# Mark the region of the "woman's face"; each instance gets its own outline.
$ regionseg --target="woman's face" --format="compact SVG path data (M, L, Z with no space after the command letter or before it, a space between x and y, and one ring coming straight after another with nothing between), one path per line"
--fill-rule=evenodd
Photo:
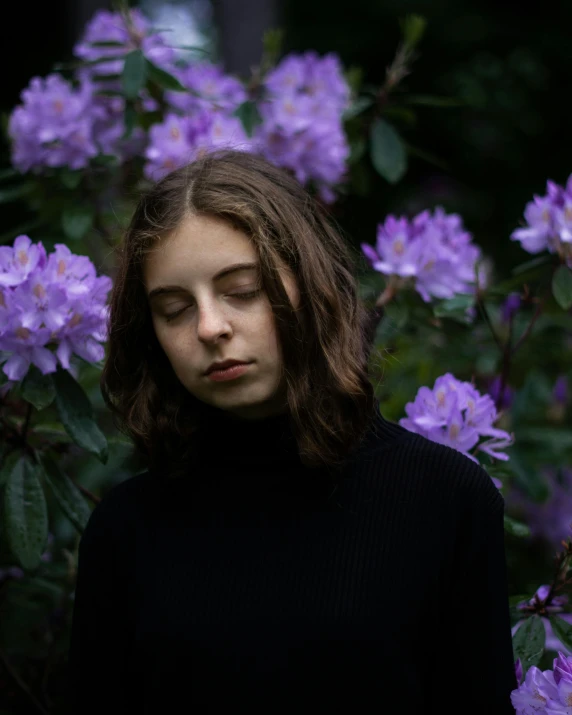
M280 381L282 358L269 299L261 289L254 297L248 294L257 291L257 268L246 268L218 277L220 272L236 263L258 263L256 251L247 235L218 218L200 215L186 217L174 232L160 242L146 258L143 273L155 334L182 385L194 396L203 402L226 411L238 418L257 419L284 412L286 408L284 383ZM243 375L231 380L217 383L204 374L210 364L229 359L234 359L250 363ZM286 268L281 267L280 274L291 303L298 308L299 295L294 278ZM153 294L159 287L168 287L164 292Z

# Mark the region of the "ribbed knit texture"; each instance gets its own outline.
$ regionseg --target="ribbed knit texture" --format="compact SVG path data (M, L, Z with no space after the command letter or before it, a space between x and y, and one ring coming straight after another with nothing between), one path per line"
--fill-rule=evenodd
M367 434L335 481L327 470L302 466L285 414L256 422L239 421L215 409L202 437L199 460L187 477L167 483L164 476L145 472L116 485L95 508L81 540L70 650L70 712L79 715L203 713L327 713L344 708L355 714L514 713L509 694L516 686L510 628L503 526L504 500L484 470L460 453L409 432L376 413Z

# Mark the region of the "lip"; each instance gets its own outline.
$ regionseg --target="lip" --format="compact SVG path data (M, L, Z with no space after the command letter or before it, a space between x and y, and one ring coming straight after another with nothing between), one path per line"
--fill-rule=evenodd
M214 371L223 370L227 369L231 367L242 365L247 365L251 363L240 361L232 360L222 361L220 364L214 363L208 368L204 374L207 376Z
M207 376L208 379L214 382L224 382L231 381L241 376L247 372L251 363L238 363L223 369L216 369L211 371Z

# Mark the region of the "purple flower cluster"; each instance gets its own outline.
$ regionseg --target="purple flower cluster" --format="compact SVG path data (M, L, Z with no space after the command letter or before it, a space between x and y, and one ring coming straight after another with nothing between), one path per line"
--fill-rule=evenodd
M454 214L447 215L439 206L432 214L427 210L420 213L411 220L404 217L388 216L383 224L378 225L376 248L362 242L361 248L375 270L387 275L393 275L414 279L415 287L425 302L430 302L432 298L451 298L458 293L474 293L474 287L476 264L481 254L480 248L472 243L472 235L463 229L461 216Z
M558 253L566 262L568 266L572 269L572 175L568 178L565 188L551 181L547 181L547 193L543 196L534 195L533 200L526 205L524 215L527 225L512 232L510 239L520 241L522 248L533 255L547 249L551 253Z
M95 13L74 49L75 56L87 63L76 71L73 85L55 73L44 80L36 76L22 95L22 105L15 109L10 120L13 164L22 172L43 170L47 167L85 168L93 157L102 154L116 156L121 162L142 153L147 160L144 170L146 178L157 180L170 171L193 160L204 151L222 147L259 152L277 165L290 169L301 183L314 186L324 201L331 202L335 198L333 187L343 179L350 148L343 130L342 115L349 102L350 92L337 56L332 53L321 58L314 52L288 56L264 78L264 95L259 105L262 122L255 127L253 138L248 138L240 121L233 113L247 100L248 94L242 82L224 73L218 66L204 62L183 66L176 65L176 55L161 33L154 31L139 10L133 9L127 14L102 10ZM139 48L147 60L177 77L188 92L166 91L164 96L169 109L160 123L152 125L148 135L138 126L129 140L125 141L125 99L119 95L125 55ZM143 111L153 112L161 109L145 88L139 94Z
M94 126L96 121L103 118L102 112L93 107L91 87L85 82L75 89L58 74L53 74L44 79L36 77L31 80L29 87L21 93L23 104L15 108L10 118L8 132L12 142L12 163L20 172L37 171L45 167L55 167L68 166L73 169L82 169L99 153Z
M91 63L109 57L120 57L83 66L75 73L76 88L59 74L52 74L45 78L34 77L21 95L22 104L15 108L9 120L9 133L12 143L12 163L21 172L33 171L40 172L46 167L85 168L93 157L99 154L117 155L124 160L144 150L145 133L139 128L128 142L123 141L125 100L121 97L104 96L97 93L103 89L120 90L120 80L101 80L102 75L120 75L124 62L122 56L139 46L147 58L159 66L167 69L174 60L174 51L166 45L161 35L149 31L148 23L136 8L130 11L129 28L123 15L102 10L96 13L88 25L81 41L74 50L77 57ZM159 105L142 91L143 106L148 112L157 109ZM93 46L97 42L119 42L121 47Z
M262 154L274 164L290 169L302 184L314 183L322 200L332 202L335 197L332 187L343 180L349 155L349 146L343 129L342 114L348 105L350 94L349 88L343 77L342 67L338 57L333 52L321 58L314 51L301 54L289 54L265 77L264 84L266 95L259 107L263 122L256 128L254 136Z
M54 251L48 256L41 242L34 245L28 236L23 235L16 237L13 246L0 246L0 362L4 373L13 382L23 380L31 364L36 365L43 374L56 372L58 363L70 370L70 359L74 353L88 362L99 362L104 356L103 342L107 339L107 296L112 284L108 276L97 277L95 268L89 257L73 255L65 244L56 244Z
M124 62L123 56L136 49L141 49L147 59L167 71L174 64L175 54L174 49L168 46L162 34L158 32L152 32L148 21L137 8L132 8L127 17L121 13L98 10L86 26L83 36L74 48L74 55L84 61L92 63L82 68L82 73L94 80L101 76L118 75L122 73ZM103 46L93 43L112 43L117 43L121 46Z
M553 670L542 671L534 665L527 672L525 680L518 688L511 693L511 701L517 715L569 715L571 711L572 695L572 657L568 657L561 650L553 661Z
M407 416L399 421L400 425L437 443L446 445L461 452L474 462L479 461L467 451L476 446L482 436L491 438L478 445L477 449L496 459L505 461L510 458L504 453L497 451L513 444L513 438L508 432L492 427L498 416L494 402L489 395L481 395L471 383L458 381L451 373L446 373L437 379L432 390L424 386L419 389L414 401L406 404L405 409ZM495 485L501 489L502 483L497 479L493 478Z
M546 612L551 615L557 615L568 623L572 624L572 613L563 612L563 608L567 606L569 600L567 595L560 595L551 597L550 603L545 606ZM572 656L572 652L562 643L554 633L550 622L548 618L542 617L542 622L545 628L545 650L562 651L568 656ZM542 585L537 590L532 598L517 605L517 609L523 611L528 606L534 606L536 602L543 602L547 597L550 589L549 585ZM511 629L512 636L514 636L526 619L521 619Z
M157 181L175 169L195 160L203 154L211 150L226 148L241 151L249 151L252 146L239 119L222 113L208 113L203 111L195 116L180 116L172 113L167 115L162 123L153 125L149 132L149 145L145 151L146 163L144 169L145 176L152 181Z
M204 112L221 112L230 115L247 99L247 93L242 83L237 79L224 73L218 66L204 62L189 65L183 68L175 68L172 73L189 92L188 93L169 91L165 92L165 100L178 112L188 115L193 115Z
M80 81L89 83L93 93L93 107L98 116L95 126L95 131L102 153L120 155L123 160L142 152L145 144L145 133L138 127L129 141L121 141L125 129L124 122L125 100L120 96L112 97L97 94L102 90L120 91L121 87L120 79L108 79L108 77L121 74L124 66L124 56L135 49L140 49L148 60L168 71L172 71L175 59L175 51L169 46L161 33L152 31L148 21L137 8L129 10L129 15L102 10L96 12L86 27L83 36L74 48L75 56L89 63L78 70L76 76ZM160 109L157 103L144 88L140 93L143 109L150 112ZM117 43L121 46L102 46L95 43Z
M518 512L529 527L531 532L531 538L542 540L553 549L560 550L564 539L572 538L572 468L561 468L559 477L556 467L548 467L542 470L542 481L548 488L548 498L542 503L535 503L517 487L513 487L506 495L507 506L513 511Z

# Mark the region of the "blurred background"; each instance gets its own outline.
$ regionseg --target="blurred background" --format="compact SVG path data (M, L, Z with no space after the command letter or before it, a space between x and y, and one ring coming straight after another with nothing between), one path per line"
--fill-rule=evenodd
M572 3L552 3L549 11L526 12L517 1L452 0L316 0L183 0L177 1L145 0L128 4L140 8L156 27L169 28L174 43L204 47L211 59L220 61L227 71L245 77L261 57L263 33L277 27L284 31L282 53L315 49L318 53L337 52L345 67L362 67L364 83L381 84L400 37L399 19L408 13L422 14L428 24L412 72L402 83L408 92L459 98L466 106L441 108L417 106L409 131L420 156L412 156L406 179L393 186L360 164L362 197L353 195L335 206L336 217L357 242L372 239L377 224L387 212L416 211L430 203L461 214L478 244L494 258L498 271L513 264L525 255L517 243L507 241L532 193L543 193L547 178L564 184L570 172L570 151L563 141L570 121L566 109ZM113 3L100 0L62 0L45 3L11 3L10 27L27 29L24 36L18 31L0 47L4 72L0 111L7 115L19 101L20 93L32 76L46 76L57 63L72 60L72 47L97 9L114 9ZM3 138L1 165L9 164L8 148Z

